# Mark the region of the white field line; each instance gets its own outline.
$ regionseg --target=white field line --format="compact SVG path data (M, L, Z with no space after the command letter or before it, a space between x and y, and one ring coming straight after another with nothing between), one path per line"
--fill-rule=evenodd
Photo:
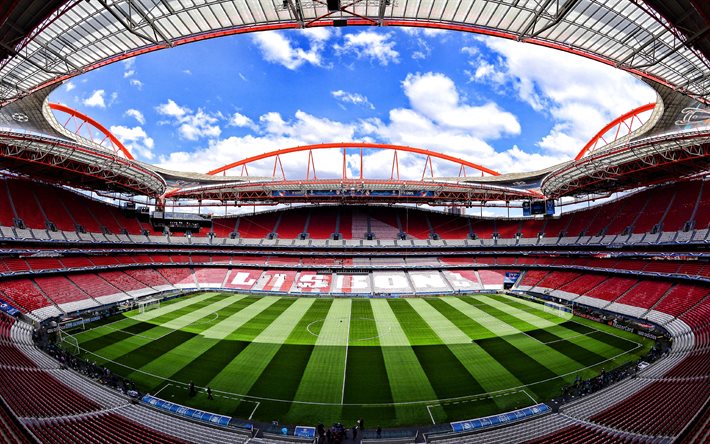
M522 390L522 392L526 394L533 402L534 406L535 405L539 403L525 390Z
M75 334L74 335L74 336L78 336L101 328L107 327L113 324L127 320L128 320L132 319L127 317L125 318L119 319L115 321L105 324L99 325L87 330L84 330ZM119 329L113 329L116 330L121 330Z
M394 403L363 403L359 404L329 403L306 401L287 400L275 398L259 397L213 389L213 391L227 395L231 395L235 397L234 399L251 399L263 401L283 402L296 404L330 406L338 406L342 405L351 406L386 406L430 404L437 405L444 403L458 401L474 400L486 396L492 397L501 396L506 396L517 391L520 391L526 387L532 386L568 376L594 367L609 361L613 361L619 357L636 350L640 345L636 348L623 352L605 360L586 367L576 369L567 373L525 385L522 385L476 395L471 395L440 399L413 401ZM83 352L92 355L121 367L155 378L181 385L186 386L186 383L131 367L109 359L90 351L80 347Z
M154 394L153 396L157 397L160 392L169 386L174 385L170 383L168 383L165 385Z
M431 400L369 404L344 404L345 373L347 369L347 350L348 344L346 344L345 364L341 403L325 403L306 401L287 400L274 398L258 397L213 389L213 392L225 394L220 396L228 398L230 394L234 399L246 401L250 399L265 401L282 402L297 404L332 406L342 405L363 406L385 406L429 404L434 405L455 401L474 400L485 395L492 397L503 396L523 390L526 386L532 386L568 376L597 366L606 362L612 361L641 347L643 345L618 335L595 329L594 332L603 332L635 344L634 348L597 363L574 370L564 374L525 385L503 389L482 394ZM107 358L88 350L79 347L80 351L92 355L121 367L158 379L186 386L186 383L161 376L139 369L134 368ZM576 321L571 321L588 328L593 328ZM349 343L350 321L348 327L348 343ZM529 398L533 399L526 391Z
M95 327L93 330L108 327L109 330L114 331L120 331L128 335L145 339L153 341L157 341L170 334L178 330L168 328L160 325L155 325L156 328L159 327L167 330L167 332L157 337L150 336L139 334L134 334L126 331L120 328L113 328L108 326L112 324L121 320ZM197 325L208 324L216 322L219 318L219 314L216 312L211 315L214 317L206 320L197 320L191 323L186 325L184 328ZM73 335L75 337L83 333L87 332L92 330L86 330L86 331Z
M258 408L260 406L260 402L258 401L256 401L256 405L252 411L249 417L248 416L248 420L252 420L252 418L255 412ZM248 401L251 402L255 402L253 401ZM249 400L244 400L247 401Z
M427 405L426 408L429 414L432 421L432 424L436 424L436 422L431 411L430 407L433 407L441 405L439 404L435 404L433 405Z

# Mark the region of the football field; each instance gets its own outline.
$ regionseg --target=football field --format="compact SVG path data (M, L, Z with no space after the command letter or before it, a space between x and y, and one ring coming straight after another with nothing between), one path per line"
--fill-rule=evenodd
M535 303L503 295L482 295L394 299L285 297L206 292L175 299L147 312L130 311L73 333L84 357L136 382L140 390L177 403L245 419L307 425L343 420L348 425L361 416L371 425L391 426L436 423L478 417L543 402L559 395L562 387L573 382L578 375L584 379L644 355L653 342L628 332L549 309ZM192 397L186 388L191 380L199 388L211 387L215 397L210 401L201 389Z

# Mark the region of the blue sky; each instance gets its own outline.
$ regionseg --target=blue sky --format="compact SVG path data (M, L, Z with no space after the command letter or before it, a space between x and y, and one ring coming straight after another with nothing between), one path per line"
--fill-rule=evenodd
M320 142L373 141L408 145L442 151L503 172L535 170L573 158L589 137L611 119L655 98L650 88L628 74L583 58L540 47L464 33L397 28L320 28L315 30L268 32L215 39L148 54L76 77L53 93L50 99L83 111L111 129L140 160L179 170L202 172L242 158L275 149ZM368 152L365 174L388 176L392 153ZM339 174L339 153L321 152L316 159L323 176ZM403 155L403 176L420 177L423 159ZM284 159L289 177L304 176L305 156ZM451 165L435 164L438 175L456 174ZM270 174L271 164L256 165L252 174ZM350 159L350 174L357 174L358 160Z

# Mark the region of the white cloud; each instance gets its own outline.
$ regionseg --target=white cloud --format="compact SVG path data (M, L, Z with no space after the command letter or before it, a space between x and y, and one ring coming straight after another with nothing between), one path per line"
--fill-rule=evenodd
M519 98L530 105L533 109L550 117L554 123L552 130L537 143L546 152L573 157L593 135L607 123L622 114L645 103L655 101L655 94L651 88L627 73L606 65L574 55L534 45L483 37L479 39L496 54L496 60L484 60L478 52L471 52L475 58L471 65L477 69L468 72L471 81L488 83L496 87L512 88Z
M500 109L496 103L489 102L479 106L472 106L461 102L459 93L453 81L443 74L430 72L423 74L409 74L402 83L405 94L414 110L442 126L467 130L473 135L482 139L497 138L506 134L520 134L521 128L518 119L511 113Z
M291 70L295 70L304 64L308 63L317 66L324 66L322 58L322 53L326 42L332 32L326 28L315 28L301 31L301 35L305 36L309 41L309 48L305 49L297 46L297 43L288 38L286 33L280 32L271 32L257 33L253 35L252 40L260 50L265 60L272 63L279 64Z
M167 103L159 105L156 109L159 113L166 116L173 117L178 119L183 117L189 112L190 112L189 108L182 107L175 102L170 98Z
M337 90L335 91L331 91L331 95L337 100L341 102L367 107L374 110L375 107L369 101L367 97L357 93L352 93L341 90Z
M325 142L357 140L355 135L357 127L355 124L344 123L314 116L299 110L289 119L285 119L281 114L274 112L264 114L254 121L246 116L239 117L243 124L247 120L253 123L253 134L209 141L208 145L190 152L175 152L159 158L159 165L178 170L207 171L239 159L282 148ZM342 170L342 155L336 149L313 153L317 157L318 177L336 177ZM284 156L283 163L287 177L304 177L306 169L307 158L297 153L292 155ZM249 166L249 174L254 175L270 176L273 171L273 159Z
M186 69L181 72L185 74L186 75L192 75L192 73L190 69Z
M146 122L145 118L142 112L136 109L128 109L124 114L129 117L133 117L136 121L142 125Z
M144 85L142 81L139 80L134 78L129 80L130 85L135 87L139 90L142 90Z
M501 172L539 169L559 163L569 158L559 153L528 153L516 146L496 148L488 142L504 136L518 134L521 130L516 116L494 103L469 104L451 79L440 73L409 74L401 83L402 92L408 100L407 106L390 110L386 119L374 118L350 122L337 121L298 111L289 117L272 111L256 117L234 112L228 119L229 125L252 130L247 135L224 138L211 137L206 145L191 151L179 152L160 157L158 163L164 167L178 170L207 171L233 161L280 148L326 142L357 141L377 141L433 149L471 161ZM365 154L364 168L367 177L389 177L393 152L376 150ZM317 158L318 177L339 177L342 171L342 153L337 150L314 151ZM170 100L157 108L159 113L170 118L174 125L180 126L199 114ZM422 156L400 152L400 177L414 179L421 177L423 162ZM307 156L303 153L284 156L282 161L288 178L301 178L305 176ZM272 159L249 166L249 174L271 176L274 167ZM458 172L456 165L434 160L435 175L456 176ZM350 177L356 177L359 172L359 156L346 154L347 168ZM355 97L348 91L332 91L335 98ZM199 111L208 116L215 115ZM469 170L468 175L477 173Z
M104 89L94 90L91 96L83 100L82 102L85 106L92 107L106 108L106 104L104 96L106 91Z
M135 60L134 58L131 58L127 59L122 62L124 67L124 75L123 73L124 78L128 78L133 76L135 73Z
M65 90L68 92L72 91L76 86L73 82L69 81L65 83Z
M167 103L161 104L155 108L157 112L162 115L173 118L172 124L178 127L178 132L181 137L191 141L195 141L201 138L215 138L220 136L221 132L221 128L217 123L220 118L216 115L209 114L200 109L194 112L189 108L180 106L170 98Z
M399 29L404 33L411 36L424 36L432 38L446 35L451 32L446 30L440 29L431 28L413 27L403 27Z
M148 136L143 128L139 126L131 128L124 126L111 126L110 130L124 145L134 156L148 160L153 159L154 155L153 153L154 143L153 139Z
M396 43L392 39L393 34L371 31L363 31L356 34L348 34L344 36L344 43L332 46L338 54L354 54L359 59L368 59L379 62L382 65L388 65L390 62L395 63L399 63L399 53L395 48Z
M229 120L229 126L255 128L254 122L248 117L236 111Z

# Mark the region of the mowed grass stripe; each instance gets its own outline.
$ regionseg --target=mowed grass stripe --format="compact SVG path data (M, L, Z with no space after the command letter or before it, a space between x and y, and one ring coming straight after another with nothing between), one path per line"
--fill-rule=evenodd
M476 343L471 340L477 337L485 328L450 305L446 303L446 298L439 299L427 298L426 302L467 338L466 344L458 344L448 345L457 356L467 367L486 392L492 392L522 385L520 380Z
M538 394L538 399L545 398L550 386L555 386L554 378L559 376L557 373L549 369L533 357L523 351L518 347L501 338L488 338L475 340L484 350L512 373L513 373L526 385L535 384L530 386L534 393ZM545 384L537 384L541 381L545 381L549 381Z
M224 390L239 394L247 394L265 370L272 359L313 303L313 299L307 298L292 300L292 303L281 313L277 316L272 318L270 323L254 338L252 342L216 375L210 383L213 389ZM262 338L269 338L269 342Z
M534 377L536 381L567 373L581 367L579 363L551 347L525 335L514 327L489 314L480 308L477 300L470 298L447 298L447 302L489 330L498 337L493 337L477 341L487 352L507 368L509 372L516 375L519 379L528 385ZM496 351L502 347L512 352L518 350L514 354L519 359L507 360L500 360L500 354ZM535 371L527 373L526 365ZM534 374L533 378L530 374Z
M392 403L393 401L386 367L380 345L359 346L363 343L379 342L377 329L369 300L353 300L351 313L350 344L348 351L348 355L346 372L345 403ZM375 338L365 341L359 341L364 338ZM395 409L392 407L392 416Z
M406 402L436 399L436 394L430 383L413 350L410 346L409 340L387 300L383 299L370 299L373 316L376 321L383 358L393 399L396 402ZM398 418L404 418L400 415L405 413L397 409Z
M343 384L345 375L346 355L349 338L349 324L352 300L348 299L335 299L332 304L320 330L312 353L296 394L295 399L300 401L334 403L341 403L343 395Z
M445 399L472 395L486 392L468 370L446 345L444 339L439 337L422 316L426 315L434 323L448 321L442 316L434 318L429 311L424 310L420 313L415 307L421 309L429 306L426 302L420 299L410 300L390 300L390 304L401 325L409 336L408 328L416 332L419 342L423 342L424 337L429 338L428 345L413 345L412 347L431 385L439 399ZM492 407L494 403L493 399L486 398L480 402ZM464 334L459 332L458 336ZM443 410L447 410L446 405Z
M600 329L605 327L616 330L614 327L606 326L599 324L599 329L594 329L596 331L589 335L620 350L624 350L625 351L634 349L639 345L636 341L622 337L622 335L633 337L639 341L643 341L643 338L636 336L632 333L621 330L616 331L613 334ZM574 320L564 324L564 327L582 334L589 331L590 327L580 323L582 320L578 321ZM587 321L592 323L595 321Z
M234 329L238 328L249 320L263 311L276 301L276 298L269 300L238 295L229 297L231 304L222 308L214 307L220 315L219 319L215 324L204 325L201 332L191 340L178 345L161 356L155 356L153 360L138 370L165 377L170 377L194 361L197 357L222 340Z
M137 370L129 375L133 380L141 380L146 384L152 384L151 390L155 390L162 382L159 378L169 378L187 364L193 362L209 344L205 343L203 337L197 332L190 332L182 330L178 330L158 340L144 345L126 355L115 360L121 364ZM246 298L240 295L234 295L220 300L212 304L209 311L215 310L224 316L228 313L233 313L248 306L240 303ZM199 327L203 330L210 327L214 318L212 313L206 313ZM182 337L174 334L179 332L191 335ZM191 345L198 345L192 348Z
M254 342L260 342L281 344L283 340L283 333L277 328L268 329L272 322L282 315L297 299L291 298L281 298L238 328L226 336L224 340L244 340Z
M451 379L451 386L432 382L438 395L443 398L448 398L489 393L504 388L521 385L517 379L488 355L481 347L472 342L471 338L438 309L450 312L455 310L439 299L408 299L409 303L447 346L455 359L469 374L468 381L463 375L459 375L458 381ZM494 412L497 405L497 399L491 397L478 399L475 403L475 408ZM428 352L429 356L442 355L440 351L435 352L426 348L415 347L415 351L421 360L424 356L423 352ZM443 408L453 419L453 410L459 408L449 404L444 404ZM432 380L434 369L428 369L427 374L431 382ZM442 374L442 378L446 381L450 379ZM422 362L423 367L427 370L427 364ZM458 370L459 365L454 365L454 369ZM445 392L448 396L440 396ZM507 403L501 398L501 403ZM439 356L440 360L446 356ZM448 364L444 368L450 369ZM496 377L490 377L493 373Z
M352 299L350 330L350 346L356 346L360 347L367 346L379 346L379 335L369 299Z
M509 312L502 311L497 307L506 307L506 304L499 304L494 301L487 300L483 300L496 306L490 305L478 306L478 308L491 315L507 322L516 322L516 326L526 333L525 334L538 342L554 349L580 364L583 367L588 367L604 361L606 357L595 352L600 348L614 349L602 343L598 343L592 339L592 347L587 348L562 338L544 330L536 330L534 324L530 324L526 321L517 318L517 311L511 307L508 306ZM549 340L540 340L544 338ZM614 355L613 351L610 356Z
M161 304L161 307L153 310L148 311L142 314L136 312L132 317L135 319L142 322L148 322L155 319L155 323L162 323L160 318L171 313L188 307L194 304L222 295L218 293L207 292L193 296L188 298L180 299L173 303Z
M86 331L76 333L75 337L83 344L87 350L95 351L101 348L90 341L101 338L109 334L117 333L113 336L117 342L123 335L118 332L122 331L131 335L141 334L153 328L159 328L157 331L165 332L159 324L141 321L132 317L137 314L136 310L118 315L118 319L114 322L104 324ZM210 297L197 299L193 298L188 298L189 304L199 307L210 304L212 300L217 300L220 296L214 294ZM183 313L187 313L190 309L182 308L177 308L174 312ZM173 316L168 316L166 320L172 319ZM96 342L99 343L104 341L102 340ZM178 301L182 303L188 301Z
M579 324L572 320L571 316L558 325L547 327L543 330L535 330L535 335L528 333L543 342L551 344L561 342L560 339L565 340L567 344L573 344L587 350L594 351L598 356L602 356L606 359L633 348L635 344L624 341L618 341L611 335L603 333L599 330L582 326L584 328L572 327ZM516 299L507 296L497 300L493 300L488 304L507 313L517 313L516 309L521 310L529 310L528 316L541 318L545 315L555 316L541 310L541 306L529 301L519 300L526 304L519 304ZM536 326L542 325L538 323L531 323ZM581 352L577 351L578 355L583 357ZM558 321L562 319L558 317Z
M543 313L542 306L536 307L526 307L526 309L519 308L514 304L510 303L510 297L494 297L493 296L478 296L478 300L489 306L493 307L505 313L515 317L517 319L526 323L531 326L531 329L544 329L552 327L559 324L572 317L571 313L559 312L567 316L560 316L553 320L547 319L537 315L537 313Z
M305 369L315 346L315 336L308 332L307 328L310 323L326 318L333 300L313 299L308 298L313 302L284 343L273 357L249 392L249 396L277 398L291 401L295 396ZM291 407L291 403L262 401L258 411L259 415L265 415L272 418L283 419ZM248 401L246 407L250 407Z
M103 336L97 336L92 339L85 337L79 338L80 346L84 349L99 355L108 360L112 360L152 342L159 338L174 331L161 325L150 322L138 322L131 318L131 322L137 322L124 328L120 331L112 330L113 325L107 325L96 329L93 333L97 335L103 332ZM198 300L195 303L172 312L172 316L179 317L183 315L189 315L191 309L199 309L210 305L216 301L223 300L222 296L213 294L211 298Z

